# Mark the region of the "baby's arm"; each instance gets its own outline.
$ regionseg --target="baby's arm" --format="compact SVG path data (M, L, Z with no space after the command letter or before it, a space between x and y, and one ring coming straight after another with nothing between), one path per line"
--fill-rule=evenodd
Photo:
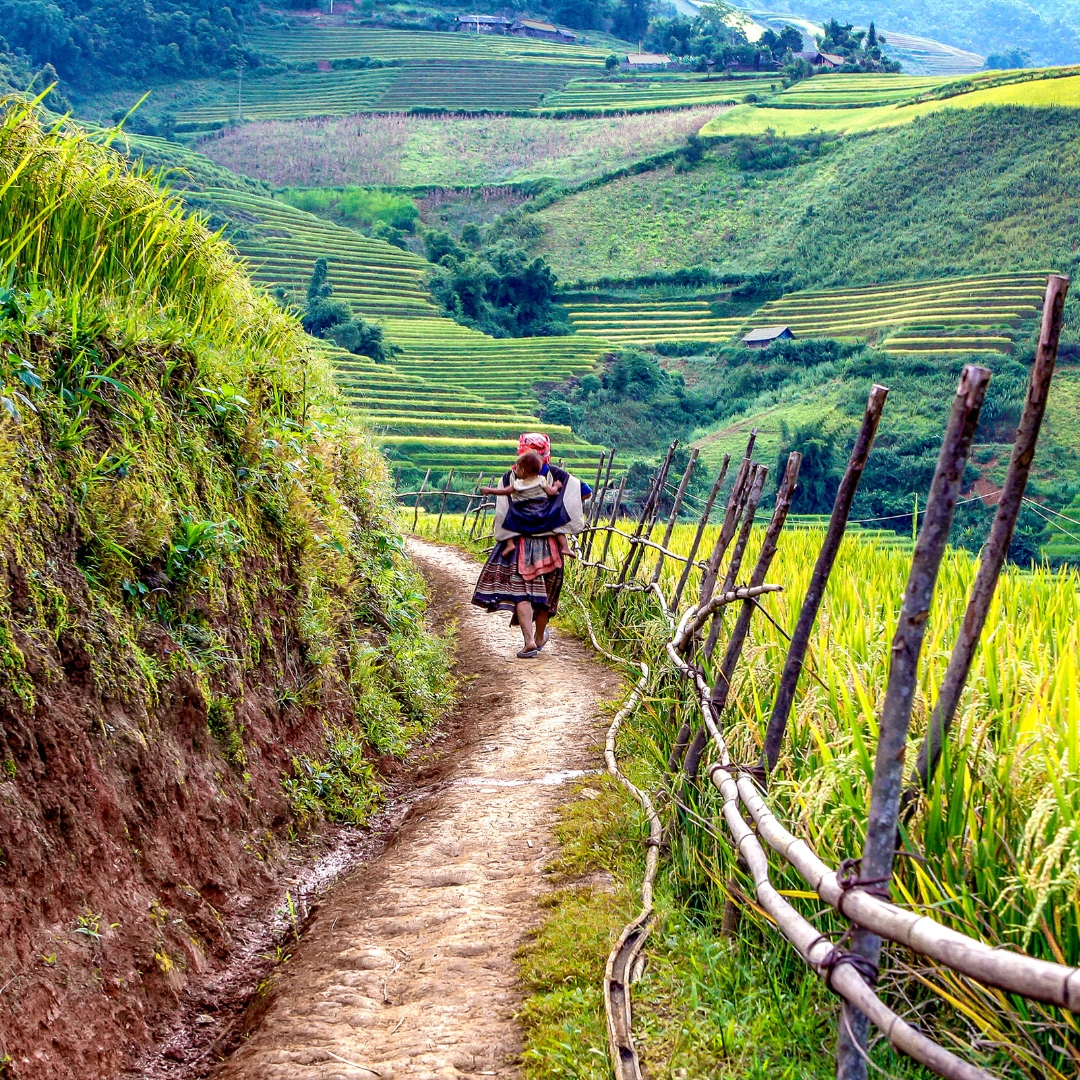
M508 485L499 487L483 486L479 489L481 495L507 496L511 495L513 491L512 487Z
M549 497L555 496L562 488L562 482L557 480L547 480L542 487Z

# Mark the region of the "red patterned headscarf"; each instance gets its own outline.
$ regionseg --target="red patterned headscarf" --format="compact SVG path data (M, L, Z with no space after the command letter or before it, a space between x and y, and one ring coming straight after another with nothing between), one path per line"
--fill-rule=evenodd
M549 463L551 454L550 440L547 435L538 433L524 433L519 437L518 448L518 456L529 450L537 452L545 464Z

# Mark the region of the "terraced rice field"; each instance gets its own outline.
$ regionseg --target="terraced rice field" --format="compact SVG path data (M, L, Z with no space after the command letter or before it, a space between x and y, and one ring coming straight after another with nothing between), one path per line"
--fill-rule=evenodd
M361 112L405 111L415 107L468 111L526 111L534 109L549 92L563 88L580 69L568 64L515 62L511 60L457 60L411 61L400 66L356 71L293 72L264 79L250 79L245 83L242 112L244 118L261 120L350 115ZM177 121L186 125L223 123L235 117L237 108L234 93L223 85L219 101L177 111Z
M859 80L881 80L888 76L832 75L814 77L800 93L812 96L803 102L817 106L812 108L785 108L784 94L761 105L742 104L717 116L700 130L703 136L757 135L769 131L782 136L797 136L812 133L854 133L901 125L942 110L1010 105L1034 108L1059 107L1080 108L1080 76L1075 68L1026 70L1021 76L985 77L957 80L963 84L961 91L953 95L881 104L871 94L864 102L812 100L813 95L829 93L827 83L834 79L848 79L851 93L859 94Z
M562 302L569 312L570 321L579 335L600 338L615 345L652 345L662 342L697 341L725 343L746 323L746 317L722 318L714 317L707 298L654 301L613 300L600 297L595 299L578 296L571 296Z
M325 28L304 27L292 29L258 30L249 34L247 44L258 51L293 61L316 61L354 58L366 56L385 60L480 59L502 59L575 64L584 67L601 65L611 49L572 45L508 36L358 28Z
M204 193L212 202L235 213L249 235L232 239L234 244L249 265L253 278L266 288L281 287L302 303L316 259L323 255L328 261L329 276L336 297L349 301L359 313L369 318L390 315L432 315L437 312L424 285L429 264L418 256L271 199L233 190L210 188Z
M884 349L891 352L969 353L1011 351L1014 329L1038 315L1045 286L1046 273L1020 273L818 292L798 292L770 302L756 311L747 326L789 325L796 337L876 338Z
M880 33L886 40L889 55L901 61L905 71L922 74L955 76L976 72L983 68L984 58L977 54L956 48L933 40L889 30L884 30Z
M952 80L932 77L915 78L890 74L831 74L800 81L769 100L769 105L778 108L843 108L893 104L910 101L925 91L934 89Z
M428 263L416 256L271 199L241 191L212 188L203 193L213 206L230 213L249 235L234 237L234 244L251 267L254 279L266 287L282 286L301 302L316 258L325 255L335 296L349 301L358 312L382 325L387 339L401 350L391 363L379 364L322 342L318 345L329 353L345 396L368 417L380 445L392 459L420 467L502 470L513 457L518 433L540 426L534 389L536 382L559 382L592 369L608 349L607 342L593 337L494 339L441 316L425 289ZM559 456L581 468L597 460L600 449L578 439L568 428L543 426L553 432Z
M538 111L541 115L565 111L586 112L627 112L687 107L705 104L723 104L741 102L749 92L768 92L768 86L780 86L779 76L751 76L728 80L697 74L658 74L654 76L615 80L578 78L567 83L564 88L547 95Z
M389 67L356 71L290 72L266 78L249 78L244 82L241 113L245 119L299 119L316 115L345 115L372 109L399 76L401 69ZM237 114L236 90L222 85L220 101L176 111L177 121L182 124L219 123L233 119Z

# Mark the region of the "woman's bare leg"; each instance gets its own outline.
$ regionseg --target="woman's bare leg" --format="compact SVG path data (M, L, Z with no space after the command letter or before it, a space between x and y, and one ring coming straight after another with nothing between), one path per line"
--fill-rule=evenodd
M516 611L518 622L524 638L524 650L532 650L536 648L536 642L532 604L528 601L521 601L516 604Z
M535 611L534 616L535 640L538 647L543 646L545 632L549 619L549 612L547 608L542 608Z

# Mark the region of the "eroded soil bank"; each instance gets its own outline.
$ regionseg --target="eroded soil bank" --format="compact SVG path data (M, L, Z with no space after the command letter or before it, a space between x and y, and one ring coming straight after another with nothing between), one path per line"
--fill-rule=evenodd
M216 1075L217 1080L334 1080L374 1074L387 1080L397 1077L513 1076L517 1072L522 1040L513 1015L520 1001L513 955L539 917L538 900L547 887L543 870L553 851L552 828L569 779L600 766L601 721L596 703L618 691L617 677L597 663L580 643L557 632L539 660L514 660L521 638L504 615L490 616L468 604L478 565L459 552L414 540L409 548L437 594L436 610L459 621L457 671L470 680L457 716L464 744L447 758L443 777L418 796L384 852L342 881L319 908L274 983L258 1026Z

